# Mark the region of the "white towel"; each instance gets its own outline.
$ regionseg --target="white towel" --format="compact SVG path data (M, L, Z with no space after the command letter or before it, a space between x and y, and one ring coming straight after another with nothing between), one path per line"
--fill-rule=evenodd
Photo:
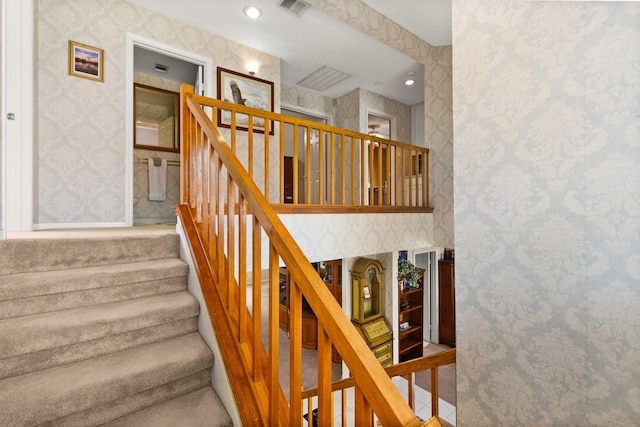
M162 159L160 166L155 166L153 158L148 158L149 180L149 193L148 198L152 201L166 201L166 187L167 163L166 159Z

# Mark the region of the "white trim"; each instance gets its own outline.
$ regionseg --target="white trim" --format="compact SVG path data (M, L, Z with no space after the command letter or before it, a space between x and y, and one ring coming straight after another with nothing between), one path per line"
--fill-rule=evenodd
M418 267L425 268L427 276L424 279L424 288L429 290L424 293L423 300L424 298L423 311L424 315L423 324L423 340L437 343L439 342L439 300L438 277L438 258L439 250L433 247L431 248L422 248L409 251L410 260ZM429 265L416 261L416 255L427 255L427 262Z
M3 233L10 232L31 231L33 226L34 210L34 132L33 128L34 106L34 2L22 0L3 0L2 21L3 32L2 37L2 92L3 96L2 105L2 148L3 152L2 183L2 209ZM15 120L7 120L8 113L15 114Z
M305 114L311 116L319 118L325 119L327 125L333 126L333 116L329 114L324 113L314 110L299 106L291 104L285 103L281 103L280 108L280 112L282 115L282 109L285 109Z
M131 33L126 33L125 85L125 124L126 128L125 143L125 222L127 226L133 226L133 187L134 183L133 172L133 104L134 47L136 46L192 63L203 66L204 70L204 80L205 96L212 97L213 85L213 59L200 55Z
M2 114L2 126L0 126L0 198L0 240L6 240L7 196L7 186L6 161L7 157L6 142L7 101L5 96L7 84L6 78L7 70L7 7L6 0L2 0L1 7L1 16L0 29L1 33L0 60L1 65L0 74L0 94L2 94L0 110L0 114Z
M33 231L38 231L50 229L66 229L89 228L106 228L125 227L128 225L123 222L92 222L88 223L44 223L34 224Z

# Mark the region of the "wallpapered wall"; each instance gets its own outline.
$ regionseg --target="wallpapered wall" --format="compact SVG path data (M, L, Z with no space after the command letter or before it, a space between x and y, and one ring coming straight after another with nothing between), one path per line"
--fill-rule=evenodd
M260 77L274 82L276 109L279 109L279 59L172 19L132 5L122 0L47 0L38 2L37 33L38 46L37 55L38 98L37 137L37 223L116 223L125 221L125 161L125 117L125 58L126 36L128 32L213 59L214 65L242 71L246 59L255 59L261 64ZM68 76L68 39L104 49L105 71L104 83Z
M444 247L454 247L453 210L453 135L451 73L451 47L434 47L359 0L306 0L309 4L344 22L377 40L420 62L425 65L425 131L426 147L430 149L430 189L431 193L430 204L434 208L433 217L435 231L434 238L434 245ZM345 125L339 125L346 128L356 129Z
M454 77L456 278L458 361L458 426L549 426L553 425L632 426L640 424L640 252L640 48L640 2L536 2L494 0L489 7L481 0L453 0Z
M327 115L334 116L333 98L319 94L319 93L301 88L281 84L281 105L296 106L300 107Z

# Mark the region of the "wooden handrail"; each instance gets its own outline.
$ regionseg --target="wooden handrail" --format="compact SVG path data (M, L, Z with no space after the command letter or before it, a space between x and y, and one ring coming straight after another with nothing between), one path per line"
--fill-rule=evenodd
M325 366L330 366L331 346L336 348L353 376L357 395L355 411L357 425L370 422L373 412L384 425L419 426L420 422L350 321L289 233L252 177L215 126L217 113L215 101L194 95L192 86L183 85L181 95L182 110L181 119L181 205L178 210L182 223L189 224L191 249L198 264L197 270L204 294L215 293L217 304L214 309L223 310L226 317L225 339L233 343L234 351L221 350L226 366L237 365L233 374L242 376L242 380L230 381L243 423L269 425L298 425L302 422L301 399L301 359L300 349L302 298L306 300L317 317L321 347L318 353L320 370L318 381L322 395L320 410L322 419L330 420L334 402L329 398L331 378ZM279 266L285 265L290 275L291 342L290 359L290 397L288 403L279 384L279 325L278 320ZM268 271L268 323L261 324L262 269ZM263 329L268 337L268 351L260 339ZM252 307L248 309L245 296L251 291ZM211 119L202 107L212 107ZM263 248L267 248L268 259L262 260ZM244 107L239 107L238 113L252 113ZM230 116L234 126L235 113Z

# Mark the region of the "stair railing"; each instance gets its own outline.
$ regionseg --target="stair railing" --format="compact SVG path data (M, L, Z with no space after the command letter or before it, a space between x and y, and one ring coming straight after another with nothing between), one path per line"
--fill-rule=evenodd
M225 364L243 425L300 425L302 421L302 302L303 296L318 318L318 409L320 425L333 425L333 400L331 396L331 352L334 345L355 381L355 425L369 425L374 413L385 426L419 426L420 422L298 246L248 172L214 125L217 115L217 104L209 99L195 95L191 86L183 85L181 93L181 203L178 212L189 240L197 271ZM279 323L279 267L285 265L290 275L290 335L289 402L285 397L280 384ZM264 268L268 285L268 307L262 307L262 272ZM268 325L261 323L263 309L268 311ZM265 347L261 338L263 331L268 338Z
M438 378L438 367L445 366L456 362L456 350L452 349L436 354L418 358L387 367L385 370L390 378L399 377L404 377L407 381L407 402L414 411L415 409L414 373L429 370L431 382L431 417L438 417L439 409ZM347 425L347 409L348 395L349 391L353 389L356 381L351 377L332 383L332 396L335 401L340 401L341 407L341 425ZM310 389L302 392L303 405L305 406L307 413L311 413L317 406L317 400L320 389Z

